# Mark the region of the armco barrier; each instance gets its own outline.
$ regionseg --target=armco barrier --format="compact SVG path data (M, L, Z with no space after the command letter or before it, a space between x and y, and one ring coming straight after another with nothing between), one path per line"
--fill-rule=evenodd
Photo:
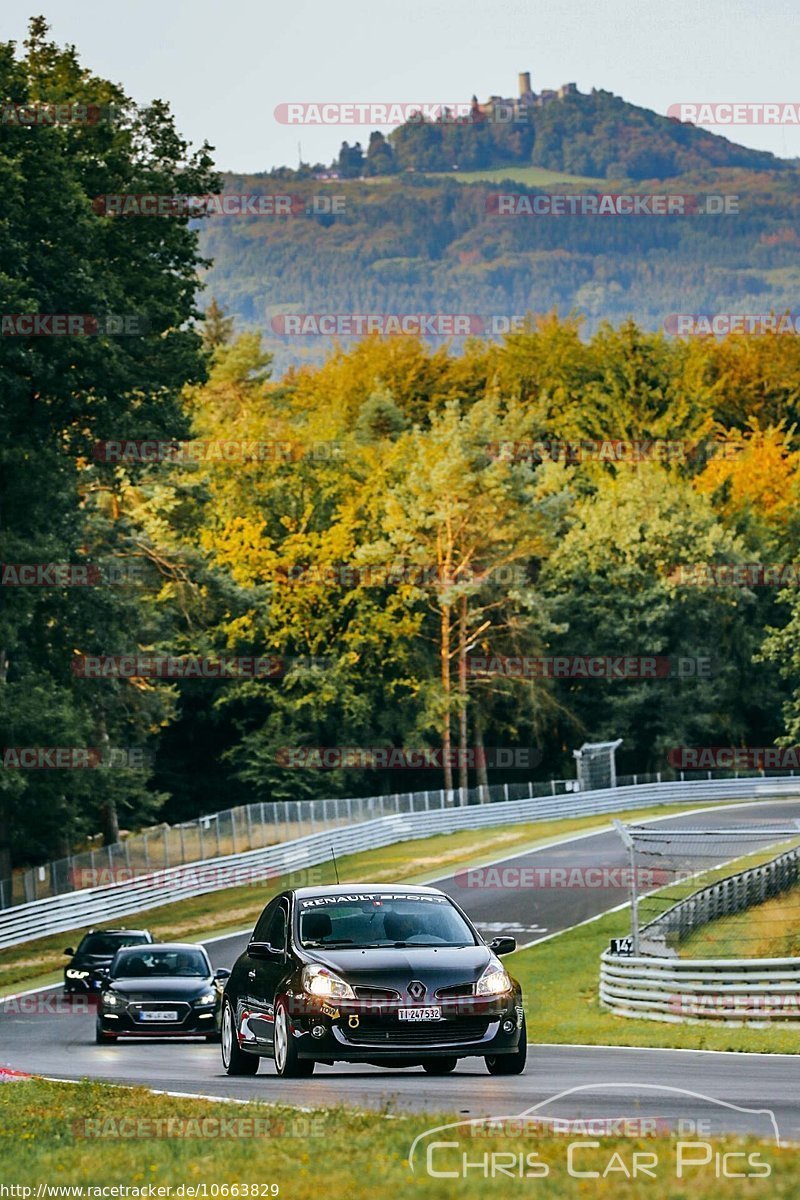
M105 924L144 910L242 883L259 872L277 882L277 876L330 861L332 849L340 856L439 833L504 824L568 818L676 803L722 802L740 799L800 796L800 777L710 780L645 784L552 797L543 797L388 816L314 834L264 848L164 870L106 886L85 889L16 906L0 913L0 949L54 933L83 928L100 921Z
M800 1022L800 958L732 960L711 959L699 960L647 957L622 957L605 952L601 955L600 1000L602 1008L620 1016L676 1023L719 1023L735 1025L761 1025L777 1022Z

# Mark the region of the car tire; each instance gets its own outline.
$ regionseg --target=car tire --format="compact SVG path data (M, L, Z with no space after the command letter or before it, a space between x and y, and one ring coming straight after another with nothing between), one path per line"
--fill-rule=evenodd
M98 1020L95 1027L95 1042L99 1045L105 1045L114 1044L117 1039L116 1035L104 1031Z
M212 1033L205 1034L205 1041L208 1043L219 1043L221 1040L221 1035L220 1031L216 1031Z
M431 1059L423 1062L423 1070L428 1074L435 1076L441 1076L450 1074L456 1068L458 1060L456 1056L446 1056L441 1058Z
M515 1075L522 1074L525 1068L527 1056L527 1039L526 1022L523 1015L519 1044L515 1053L484 1057L488 1072L493 1075Z
M297 1049L290 1031L290 1019L284 1000L279 1000L275 1008L273 1049L276 1071L281 1078L294 1078L307 1077L313 1074L315 1063L313 1059L301 1059L297 1053Z
M259 1056L242 1051L238 1043L235 1030L235 1022L233 1010L230 1000L226 997L223 1002L220 1039L223 1066L227 1074L233 1076L252 1076L257 1073L260 1061Z

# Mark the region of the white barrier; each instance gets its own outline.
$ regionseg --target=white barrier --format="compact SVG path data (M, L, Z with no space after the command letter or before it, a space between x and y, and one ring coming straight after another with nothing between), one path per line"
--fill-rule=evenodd
M800 1020L800 958L726 960L718 959L684 959L645 957L623 957L604 952L601 956L600 981L600 1001L603 1008L620 1016L676 1023L712 1023L730 1025L762 1025Z
M28 903L0 912L0 949L41 937L111 921L179 900L254 881L259 872L264 880L330 861L332 848L338 857L434 834L497 825L579 817L668 804L800 796L800 776L757 779L750 778L645 784L559 796L506 801L426 812L413 812L369 820L255 850L155 872L105 886L85 889Z

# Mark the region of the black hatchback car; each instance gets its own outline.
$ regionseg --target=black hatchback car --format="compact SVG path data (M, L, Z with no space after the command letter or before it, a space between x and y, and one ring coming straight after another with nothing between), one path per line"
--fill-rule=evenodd
M362 884L299 888L283 892L269 903L257 923L249 945L234 966L223 995L221 1035L223 1065L229 1075L254 1075L261 1057L273 1057L280 1077L309 1076L317 1063L343 1061L388 1066L422 1066L429 1074L449 1074L461 1057L483 1056L490 1074L509 1075L523 1072L528 1048L521 987L504 969L497 956L516 949L513 937L500 937L487 944L452 898L434 888Z
M118 949L127 946L153 943L152 934L148 930L101 929L90 931L83 937L76 950L71 947L65 949L64 954L70 956L70 961L64 969L64 993L98 993L101 987L105 968L109 967Z
M119 1036L158 1037L166 1036L189 1037L203 1036L208 1041L219 1041L219 1021L222 985L231 973L226 969L214 970L203 947L195 944L154 943L150 945L129 947L118 951L107 973L99 999L96 1023L96 1040L100 1045L114 1042Z

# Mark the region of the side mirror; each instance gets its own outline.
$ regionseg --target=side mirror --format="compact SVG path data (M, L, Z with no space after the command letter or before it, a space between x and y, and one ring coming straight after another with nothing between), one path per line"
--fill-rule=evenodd
M75 952L71 946L63 950L64 955L74 956Z
M219 968L214 971L214 979L221 982L226 980L230 977L231 973L230 969L226 968Z
M489 948L498 956L508 954L515 951L517 946L516 939L512 936L501 936L493 939L489 944Z
M110 968L105 966L100 966L95 968L94 972L98 978L106 980L110 977Z
M251 958L262 960L275 961L282 961L284 956L283 951L272 946L270 943L253 941L248 944L247 952Z

